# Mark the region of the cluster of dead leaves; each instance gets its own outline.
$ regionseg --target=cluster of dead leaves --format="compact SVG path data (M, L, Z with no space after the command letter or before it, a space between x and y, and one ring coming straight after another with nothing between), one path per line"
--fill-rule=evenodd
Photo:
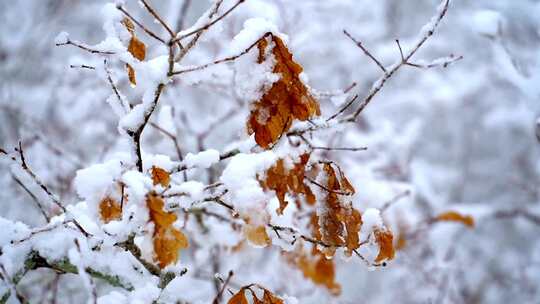
M128 46L128 52L132 54L134 58L140 61L144 60L146 56L146 45L136 37L134 25L132 21L128 18L123 18L122 23L129 32L131 36ZM126 65L128 76L130 82L134 87L137 83L136 80L135 71L131 65L127 64Z
M326 178L326 185L319 185L324 188L326 195L324 199L320 201L320 212L313 215L312 224L315 227L314 232L315 239L331 246L325 248L324 252L327 257L332 257L335 253L336 248L345 246L347 255L351 255L353 250L357 249L360 246L359 233L362 223L361 215L359 211L353 208L351 201L346 201L347 197L354 194L355 190L340 168L336 166L338 174L331 163L324 163L322 169Z
M304 181L306 166L310 156L310 154L306 153L300 156L298 162L294 162L293 167L289 169L285 164L285 159L279 159L272 167L267 170L263 180L259 176L259 181L264 190L274 190L279 201L280 205L276 212L282 215L289 202L284 198L287 193L298 198L300 194L303 195L309 205L315 204L315 197L309 186ZM300 203L297 198L297 205L300 206Z
M314 246L313 246L310 254L304 250L302 245L300 245L292 252L285 252L284 255L289 263L298 268L306 278L310 279L314 283L326 287L333 295L339 295L341 291L341 286L335 280L336 274L335 267L335 263L333 259L327 259L325 255Z
M287 48L281 39L271 34L271 41L274 46L271 52L276 62L272 72L281 76L262 97L261 99L255 102L247 123L248 134L255 134L255 139L258 145L266 149L276 142L284 132L288 131L294 119L304 121L314 116L320 115L320 109L318 101L309 93L307 88L298 77L303 70L301 66L293 61L292 55ZM267 38L261 38L257 45L259 51L258 62L261 63L265 61L268 55L267 48L269 44Z
M173 226L173 224L177 219L177 215L171 212L167 212L163 209L164 205L163 199L156 192L152 192L147 195L146 202L148 209L149 209L150 221L154 223L154 228L153 241L155 257L160 268L163 268L170 264L175 263L178 259L179 250L184 249L188 247L188 239L181 231Z
M250 303L246 295L246 291L249 291L252 299L251 303L256 304L284 304L285 302L280 298L271 292L267 289L258 285L251 284L243 287L235 294L229 299L228 304L246 304ZM257 286L258 288L262 289L263 293L261 300L259 298L253 289L253 286Z

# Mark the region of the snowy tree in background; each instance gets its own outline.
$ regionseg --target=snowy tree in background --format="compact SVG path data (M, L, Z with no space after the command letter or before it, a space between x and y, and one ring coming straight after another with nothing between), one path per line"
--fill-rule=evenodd
M538 81L540 73L538 4L534 2L421 0L412 5L406 1L310 0L118 1L114 2L53 0L0 3L4 25L0 39L1 82L0 109L0 177L2 209L0 220L0 303L389 303L477 303L536 302L540 297L536 282L540 281L540 190Z

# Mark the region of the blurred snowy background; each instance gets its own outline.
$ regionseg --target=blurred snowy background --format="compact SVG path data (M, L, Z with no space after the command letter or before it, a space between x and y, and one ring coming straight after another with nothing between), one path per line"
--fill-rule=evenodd
M413 194L401 200L389 211L389 220L395 228L412 227L421 219L451 208L474 216L477 225L472 231L459 225L441 224L411 240L388 267L371 272L357 259L339 263L337 274L343 290L341 297L330 300L338 303L540 303L540 127L537 122L540 108L540 2L529 0L454 0L439 29L414 58L430 59L453 54L465 57L449 67L423 70L405 66L386 86L362 114L358 123L346 131L328 132L327 137L342 146L368 146L368 151L360 153L334 151L329 152L346 170L357 191L354 205L361 209L371 206L379 207L405 189L411 189ZM74 48L54 46L54 37L63 30L78 40L94 45L103 39L101 8L106 1L60 0L0 1L0 146L11 149L21 139L31 167L64 201L78 201L72 182L77 170L103 161L119 147L116 117L105 100L111 93L108 84L93 71L68 68L73 62L99 66L102 61ZM226 47L248 18L263 17L275 23L289 38L288 45L298 62L303 65L311 87L320 92L343 89L356 82L353 91L363 97L381 72L343 33L344 29L358 39L387 66L400 58L394 39L407 46L435 11L438 1L430 0L403 1L333 0L249 0L209 34L185 60L185 65L206 63L226 53ZM184 153L210 148L223 151L229 143L245 137L244 122L249 108L235 109L239 99L227 88L231 83L210 74L181 78L166 94L162 105L175 108L174 124ZM17 183L7 161L0 160L0 216L35 226L44 223L32 200ZM190 25L210 6L210 1L192 0L185 20L178 20L184 0L153 0L153 4L177 30ZM172 143L155 129L149 129L144 138L146 150L175 156ZM127 1L127 7L157 31L161 30L134 1ZM327 98L320 101L323 113L331 113L344 99ZM305 293L299 303L323 303L325 294ZM291 294L295 287L283 282L282 290ZM152 118L159 124L162 111ZM160 50L149 48L149 57ZM121 87L129 86L124 76ZM28 289L37 288L27 281ZM272 265L258 266L271 269Z

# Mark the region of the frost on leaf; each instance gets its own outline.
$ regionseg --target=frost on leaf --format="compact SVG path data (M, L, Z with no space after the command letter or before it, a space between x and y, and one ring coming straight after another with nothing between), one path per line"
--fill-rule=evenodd
M289 262L300 270L301 270L304 276L309 279L315 284L325 286L333 295L339 295L341 291L341 287L335 280L335 276L336 276L334 260L325 258L325 255L314 247L313 248L310 254L304 251L302 246L298 246L295 251L288 253L284 253Z
M284 159L280 159L270 168L266 172L265 178L262 180L259 179L264 190L274 190L279 201L279 207L276 212L281 215L289 202L284 198L287 193L292 196L304 195L307 203L311 205L315 204L315 197L309 186L305 185L304 178L306 167L310 154L307 153L300 156L299 162L295 162L293 167L289 169L286 167Z
M326 193L325 199L320 202L321 205L316 216L318 218L317 225L319 227L320 235L316 234L314 235L321 238L317 239L331 246L324 249L325 254L329 257L333 256L337 247L346 247L346 255L351 255L353 250L357 249L360 245L359 238L359 233L362 222L361 215L357 210L353 208L351 202L343 202L343 199L347 196L354 194L355 190L339 168L338 166L339 176L330 163L326 163L323 167L323 175L326 181L325 185L321 185Z
M163 187L168 187L170 183L170 174L165 170L161 168L154 166L153 166L151 170L151 173L154 186L155 185L159 184Z
M300 79L299 76L303 69L300 65L293 61L292 55L287 48L281 39L271 34L271 41L274 46L271 52L276 62L272 72L278 74L280 79L272 84L271 88L263 95L261 99L255 102L247 123L247 130L250 135L255 133L255 139L258 145L267 149L279 139L281 135L289 129L294 119L304 121L314 116L320 115L320 110L318 101L309 93L307 88ZM267 50L269 43L267 39L263 38L258 43L259 54L258 61L260 63L264 62L267 58L269 54Z
M392 260L395 254L395 250L393 244L393 235L391 231L387 230L379 229L375 229L374 233L376 242L379 246L379 252L375 260L376 263L379 263L385 260Z
M154 228L153 241L155 257L158 262L160 268L163 268L170 264L175 263L178 259L179 250L184 249L188 247L188 241L186 236L179 230L172 225L177 220L177 216L173 213L163 210L164 202L160 196L153 192L149 194L148 193L146 202L149 210L150 219L154 224Z
M113 220L117 220L121 218L122 214L122 211L120 203L108 196L107 196L100 201L99 206L99 211L101 218L103 222L107 223Z
M436 221L443 221L460 222L469 227L474 227L474 220L472 216L468 215L463 215L457 212L453 211L450 211L442 213L435 218Z
M256 304L284 304L284 301L265 288L259 285L254 284L250 284L241 288L238 292L231 297L227 303L230 304L246 304L250 303L246 296L245 291L248 289L252 298L252 302L251 303ZM258 297L253 289L254 285L263 290L262 300L258 298Z
M265 247L271 243L271 241L266 231L266 230L265 226L258 226L250 224L246 224L243 229L244 229L244 235L249 242L254 245L260 247Z
M122 22L131 35L131 38L129 42L128 48L128 52L132 54L134 58L140 61L144 60L146 56L146 47L144 43L137 38L135 34L134 25L130 19L124 18ZM135 71L131 65L126 64L126 66L130 83L134 86L136 85Z

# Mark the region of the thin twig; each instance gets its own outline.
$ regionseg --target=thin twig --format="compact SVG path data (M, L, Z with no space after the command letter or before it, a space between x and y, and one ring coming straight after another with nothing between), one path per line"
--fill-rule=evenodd
M12 174L12 177L17 184L22 188L23 188L25 192L29 195L36 204L40 212L46 220L46 222L50 222L50 218L45 211L44 208L38 198L21 182L16 176Z
M344 121L355 121L358 116L374 97L382 88L387 81L403 66L408 64L410 60L416 53L433 34L436 29L447 12L450 0L444 0L441 4L442 6L438 13L430 22L429 27L425 29L423 35L415 44L409 53L404 55L398 40L397 42L400 51L401 57L399 62L391 66L391 69L386 69L382 76L376 81L370 91L353 114Z
M184 23L185 23L188 10L191 4L191 0L183 0L182 7L181 7L179 16L177 21L177 25L176 27L178 30L179 31L183 29L184 27Z
M268 32L259 39L256 41L246 49L241 52L241 53L231 56L219 59L209 63L183 70L175 71L171 74L176 75L191 72L204 69L214 65L236 60L238 58L246 54L257 45L260 41L268 36L272 36L272 33Z
M72 65L74 64L70 65L70 68L74 68L85 69L94 70L97 69L93 66L85 65L86 64L76 65Z
M410 190L406 190L394 197L390 200L385 203L384 204L380 209L380 213L382 213L384 212L394 204L401 199L411 194L411 192Z
M369 57L383 72L384 73L386 74L387 72L386 68L364 47L360 41L358 41L354 38L345 30L343 30L344 34L349 38L363 51L365 55Z
M234 274L232 270L231 271L230 270L226 279L223 283L219 291L212 302L214 304L218 304L220 301L225 290L231 279L233 275Z
M176 36L175 35L175 33L161 17L155 10L147 1L148 0L141 0L141 1L143 5L152 16L163 26L170 35L172 37Z
M180 50L180 51L175 59L176 62L180 62L196 44L201 37L204 32L204 30L197 32L195 36L188 42L185 48ZM217 0L210 10L210 12L208 16L209 19L211 19L216 15L224 0ZM173 38L172 42L175 42Z
M68 41L63 43L58 43L54 45L59 46L71 45L91 53L94 54L111 55L115 54L115 52L109 51L104 51L93 49L90 47L75 41L69 40Z
M119 10L128 18L132 21L138 26L146 33L151 37L155 39L164 44L166 44L166 41L162 38L158 36L158 35L154 33L146 27L140 22L132 16L120 5L118 5L117 8Z
M244 0L238 0L235 4L224 13L215 19L201 27L193 30L189 32L176 37L176 38L172 40L175 42L186 38L202 31L206 30L224 18L229 14L237 7L244 2L246 1Z

